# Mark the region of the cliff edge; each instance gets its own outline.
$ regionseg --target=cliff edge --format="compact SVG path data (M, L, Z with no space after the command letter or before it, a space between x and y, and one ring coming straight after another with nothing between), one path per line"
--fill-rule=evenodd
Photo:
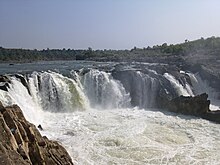
M40 133L37 128L26 120L20 108L16 105L9 106L5 108L0 101L0 160L0 164L9 165L68 165L73 165L71 158L65 149L61 145L54 141L48 140L48 138L44 136L42 137Z
M210 104L210 100L208 100L208 94L204 93L203 94L192 97L193 96L180 96L171 100L166 102L166 106L164 103L164 107L166 107L168 111L169 111L186 115L190 115L203 118L204 119L220 124L220 110L212 111L209 108Z

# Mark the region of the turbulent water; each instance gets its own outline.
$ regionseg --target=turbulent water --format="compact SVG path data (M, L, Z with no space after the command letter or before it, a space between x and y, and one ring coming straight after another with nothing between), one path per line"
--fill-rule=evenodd
M53 140L57 140L64 145L72 157L75 164L85 165L96 164L129 164L133 165L152 164L219 164L220 160L220 148L219 125L200 119L156 110L158 93L164 91L167 96L172 97L181 95L192 96L205 92L209 93L210 98L215 104L214 108L219 108L218 105L217 95L211 87L196 74L181 71L179 75L190 79L186 81L183 77L179 79L171 73L160 73L156 70L149 69L149 66L160 64L142 64L141 69L136 67L136 64L123 65L123 67L115 63L69 62L50 62L48 63L39 63L30 65L22 64L15 66L2 65L1 69L1 73L13 73L10 77L11 82L9 85L8 92L0 90L0 99L5 105L18 104L24 112L25 117L36 125L41 124L44 130L40 132ZM23 85L20 79L13 76L16 72L24 75L28 88Z

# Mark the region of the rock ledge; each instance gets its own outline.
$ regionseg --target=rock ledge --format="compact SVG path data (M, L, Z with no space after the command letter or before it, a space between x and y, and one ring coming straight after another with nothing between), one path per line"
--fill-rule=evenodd
M68 165L73 165L71 158L65 149L61 145L54 141L48 140L48 138L44 136L42 137L40 133L36 127L25 119L23 114L20 108L16 105L9 106L5 108L0 101L0 160L0 164L9 165Z
M220 110L215 111L211 111L209 108L210 104L210 100L208 100L208 94L204 93L203 94L195 96L196 97L188 96L189 97L184 96L180 96L169 101L168 100L165 106L167 110L172 112L179 113L186 115L190 115L199 117L218 123L220 123Z

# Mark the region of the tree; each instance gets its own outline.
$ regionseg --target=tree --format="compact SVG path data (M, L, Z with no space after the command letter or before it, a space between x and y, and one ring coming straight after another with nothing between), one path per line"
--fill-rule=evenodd
M93 51L91 47L88 47L88 48L85 53L85 55L87 58L93 56Z
M167 43L163 43L162 46L162 48L166 48L168 46Z

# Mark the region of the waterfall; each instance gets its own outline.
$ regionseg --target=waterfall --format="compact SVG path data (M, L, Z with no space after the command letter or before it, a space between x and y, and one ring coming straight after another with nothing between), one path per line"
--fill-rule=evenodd
M84 110L88 108L88 100L86 96L84 95L82 87L79 82L77 82L74 80L57 73L53 72L49 72L37 73L35 72L29 76L29 82L31 89L31 93L34 99L39 101L36 101L43 107L41 108L52 112L69 112L75 110ZM76 76L78 76L77 73Z
M137 105L141 108L146 108L153 107L155 104L155 99L158 87L158 81L154 78L150 77L150 76L139 71L136 71L134 79L134 86L130 88L133 88L132 91L134 98L135 96L135 101Z
M86 64L75 61L69 62L67 70L61 62L55 71L54 65L50 68L45 61L47 68L40 72L32 70L19 76L10 75L1 80L0 101L5 105L17 104L22 110L27 120L37 125L41 124L43 128L41 134L46 136L50 139L58 141L65 147L74 160L74 164L166 164L218 164L220 161L220 156L218 152L220 148L219 137L219 125L205 120L181 115L168 114L158 111L150 111L149 108L162 108L167 101L181 95L190 96L200 94L204 92L208 93L212 103L213 101L219 102L215 89L209 87L208 83L200 78L199 74L188 73L183 71L179 72L171 67L161 65L135 64L131 65L121 64L117 66L112 65L108 67L103 66L93 65L93 62ZM26 67L26 64L20 64ZM54 71L48 71L49 68ZM39 64L36 66L43 66Z
M121 82L126 90L126 91L130 93L131 100L131 104L132 106L136 106L140 108L147 108L154 107L156 103L155 101L156 101L157 94L160 87L160 84L157 78L155 78L159 75L153 77L153 76L149 75L151 74L155 75L157 73L151 71L151 73L149 74L142 73L141 71L133 70L128 70L127 69L120 71L116 71L113 73L113 77Z
M0 91L0 99L4 105L9 105L16 104L21 108L23 112L25 117L31 122L37 125L40 123L41 123L42 117L42 110L40 106L34 101L33 97L30 96L27 89L20 81L20 80L14 77L12 77L10 78L11 84L10 82L8 92L4 91Z
M179 95L188 96L192 96L194 95L192 91L190 86L186 83L185 86L185 88L175 77L168 73L164 73L164 77L168 80L169 80L172 85L175 89L178 95L181 96Z
M195 94L197 95L205 92L210 96L208 97L213 99L217 98L218 94L213 88L209 86L208 82L204 80L202 80L198 73L195 74L189 73L188 74L191 80Z
M130 96L128 92L127 94L122 84L118 81L113 79L110 73L106 73L106 72L93 69L84 75L83 80L83 85L85 89L85 92L88 98L89 98L90 104L93 108L97 108L108 109L117 108L128 107L130 103Z
M198 73L194 74L190 73L187 73L189 76L192 83L193 89L196 95L198 95L205 92L206 93L207 93L209 98L211 101L210 109L217 110L215 109L220 109L220 106L218 98L219 93L213 88L209 86L208 82L206 80L202 80Z
M103 71L93 69L84 75L80 76L74 71L70 71L71 79L58 73L49 71L45 72L34 72L31 74L27 75L27 79L28 87L30 94L28 94L27 88L15 77L11 77L11 82L8 94L6 98L7 92L1 91L1 97L5 104L9 105L13 104L17 104L25 109L29 109L22 106L25 105L29 105L33 107L37 107L42 110L52 112L68 112L81 110L85 110L90 108L109 109L128 107L130 107L130 94L126 92L122 84L118 80L114 80L110 73L107 73Z
M148 108L156 108L160 103L161 98L167 97L166 98L171 99L181 95L186 96L194 96L203 92L207 92L210 98L216 98L214 90L211 88L196 75L189 73L180 73L179 78L176 78L172 75L168 73L160 74L153 70L144 68L143 70L125 69L109 72L102 71L97 69L87 69L85 73L82 71L78 74L75 70L69 71L69 77L65 76L60 73L50 71L38 72L34 72L25 76L28 85L24 86L19 78L12 76L9 91L8 93L3 91L0 92L0 96L4 103L9 105L13 103L18 105L24 109L30 109L34 110L33 106L42 111L57 112L69 112L85 110L92 108L99 109L111 109L135 107L147 109ZM186 81L184 76L188 76L190 77L191 83ZM31 107L23 107L28 105Z

